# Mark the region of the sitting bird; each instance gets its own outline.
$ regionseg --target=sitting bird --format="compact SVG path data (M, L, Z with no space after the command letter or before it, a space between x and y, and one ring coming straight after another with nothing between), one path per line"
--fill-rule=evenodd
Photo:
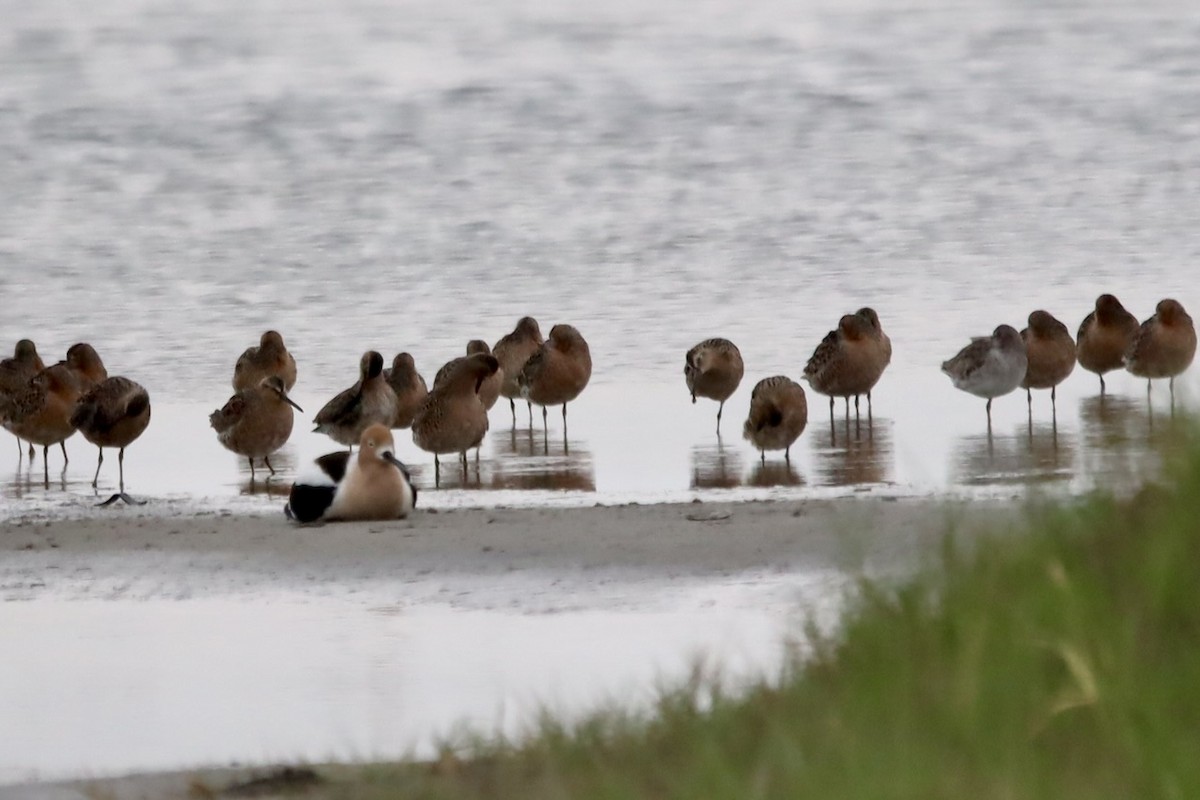
M393 520L406 517L416 506L417 493L406 466L395 456L395 446L389 426L373 423L364 430L359 440L359 452L355 455L347 451L333 452L317 458L310 469L293 484L285 510L287 518L303 523L340 520Z

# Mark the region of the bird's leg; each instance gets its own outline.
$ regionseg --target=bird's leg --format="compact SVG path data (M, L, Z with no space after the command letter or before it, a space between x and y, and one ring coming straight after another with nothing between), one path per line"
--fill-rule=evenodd
M873 412L871 391L869 389L866 394L868 402L868 421L869 425L873 423Z
M548 421L547 423L548 414L547 407L543 405L543 413L544 433L548 432Z
M1032 401L1032 396L1031 389L1027 387L1027 405L1029 408L1031 415Z
M440 462L436 453L435 454L435 488L440 487Z
M860 413L860 396L856 393L854 397L855 401L855 415L857 420Z
M991 431L992 422L991 413L992 400L990 397L987 401L986 407L989 435Z
M1099 376L1100 384L1101 396L1102 398L1105 394L1106 387L1103 375L1101 374Z
M99 451L97 467L92 484L94 490L98 485L98 478L103 460L103 448L100 446Z
M532 408L532 402L529 400L527 400L527 405L529 417L529 424L531 430L533 423Z
M834 413L835 401L834 397L830 394L829 403L831 426L832 429L835 424L835 418Z
M28 451L28 455L31 461L35 456L35 448L33 443L29 441Z
M118 459L119 463L119 492L113 495L99 506L108 506L113 504L119 499L129 505L145 505L147 501L139 501L124 492L123 471L123 464L124 446L119 451Z
M720 401L720 403L717 415L717 433L718 439L720 436L720 425L723 411L724 401Z
M60 447L64 458L64 470L68 462L69 464L69 460L65 446L65 439L60 443Z
M248 457L248 460L251 472L251 485L253 485L255 481L256 475L254 465L253 457Z
M765 449L761 450L760 451L760 463L765 466Z
M44 472L44 482L47 489L49 488L48 471L48 445L44 445L43 450Z
M514 431L516 426L515 405L515 399L509 397L510 401L510 408L512 415L512 422Z
M790 466L790 445L785 448L785 463Z
M568 404L564 403L562 409L563 422L564 432L564 441L566 440L567 434L567 405Z
M1056 386L1051 388L1052 412L1052 418L1056 416Z
M270 476L275 476L276 472L273 467L270 463L269 459L269 455L264 457L264 462L270 472Z
M120 447L118 456L119 468L119 490L121 494L124 494L123 469L123 463L124 447Z

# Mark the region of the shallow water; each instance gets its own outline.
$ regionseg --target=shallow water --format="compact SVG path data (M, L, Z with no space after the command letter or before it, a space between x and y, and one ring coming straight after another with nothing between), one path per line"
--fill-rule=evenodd
M936 366L975 336L1046 307L1074 330L1100 292L1113 291L1142 319L1164 295L1200 308L1200 243L1193 213L1200 190L1200 16L1192 2L1033 5L1009 0L937 2L583 3L502 0L484 5L442 0L265 3L121 0L84 8L0 0L0 155L7 167L0 185L0 347L28 335L51 361L77 340L92 341L113 371L140 380L152 393L155 421L126 457L127 488L155 514L223 510L276 515L295 467L332 446L302 425L275 462L282 474L272 490L217 444L205 416L227 399L233 360L269 326L281 330L301 365L296 397L310 414L353 379L362 350L411 351L427 378L471 338L499 339L523 315L576 324L593 346L594 382L571 408L569 435L552 414L548 436L498 406L479 466L422 495L422 506L622 503L717 498L808 497L859 493L999 495L1130 487L1154 472L1178 432L1161 385L1148 403L1141 382L1115 375L1102 402L1093 376L1077 372L1061 388L1056 422L1040 393L1031 420L1019 395L997 400L990 436L980 401L953 390ZM170 752L137 750L129 739L67 765L61 747L8 750L3 776L274 755L368 754L423 740L447 718L403 729L376 714L416 691L392 654L400 638L454 625L468 643L477 627L532 628L516 674L538 686L558 632L526 620L423 616L391 618L321 605L253 618L237 633L248 646L280 627L272 646L292 647L292 679L314 688L256 710L278 662L223 662L207 695L195 682L220 605L37 604L4 606L4 652L30 651L32 661L4 661L24 694L32 674L59 674L31 697L66 689L89 697L87 671L52 673L67 639L100 627L90 644L116 698L137 699L148 685L165 708L193 714L204 696L260 717L318 720L325 737L232 742L246 716L213 712L212 738ZM774 453L764 465L739 436L753 382L772 373L795 375L839 314L871 304L894 341L895 359L876 391L871 423L828 419L823 399L810 394L810 425L786 464ZM41 462L0 456L0 517L84 515L115 486L115 457L92 492L93 448L71 439L69 469L52 453L47 487ZM715 334L737 341L747 361L746 382L727 406L721 441L714 436L715 403L689 404L679 364L688 346ZM0 725L89 732L123 702L71 716L54 700L0 717ZM728 659L739 649L680 622L688 636L619 652L644 687L646 653L678 655L699 641ZM164 643L139 683L127 683L117 667L133 641ZM432 486L432 462L402 432L397 443L423 489ZM447 709L490 721L504 694L499 688ZM574 699L614 687L584 667ZM1192 406L1200 388L1195 370L1178 387L1179 409ZM173 616L191 608L200 626L173 637ZM775 650L750 648L757 666L773 664ZM79 746L106 747L105 736L80 736ZM137 637L105 638L126 623Z

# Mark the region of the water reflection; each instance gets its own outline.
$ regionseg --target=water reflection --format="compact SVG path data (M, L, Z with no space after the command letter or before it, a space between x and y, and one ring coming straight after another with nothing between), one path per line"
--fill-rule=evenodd
M973 434L960 437L954 451L954 471L956 482L967 485L1034 484L1068 480L1074 477L1075 463L1078 453L1076 437L1061 431L1053 419L1051 421L1027 423L1011 435L997 434L991 431L983 434Z
M244 496L258 495L273 496L288 496L292 482L291 476L296 473L298 461L294 451L291 447L285 447L270 456L271 466L277 471L274 477L261 459L256 459L253 472L247 459L243 457L237 457L240 493Z
M773 459L769 458L764 461L760 459L754 463L747 484L756 487L790 487L803 486L805 481L794 468L793 463L781 458Z
M816 476L822 485L842 486L883 483L889 480L894 449L893 438L893 420L882 417L873 421L864 416L839 419L832 425L830 437L831 444L827 447L814 447Z
M484 485L492 489L528 489L596 491L595 471L592 453L581 440L546 438L541 431L527 428L495 431L490 438L494 456L489 460L490 476Z
M691 451L691 489L734 488L742 485L743 468L743 456L738 448L726 445L719 437L716 444L700 445L694 446Z
M1110 394L1086 398L1080 401L1079 411L1083 429L1084 454L1083 468L1091 476L1115 484L1139 482L1160 466L1162 457L1188 441L1187 419L1184 415L1174 416L1168 411L1153 408L1144 398Z

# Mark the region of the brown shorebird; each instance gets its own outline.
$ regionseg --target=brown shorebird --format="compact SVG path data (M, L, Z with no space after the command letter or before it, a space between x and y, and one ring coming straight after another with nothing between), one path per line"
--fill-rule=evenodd
M576 328L566 324L558 324L551 329L549 337L524 365L517 380L523 397L543 407L544 432L548 430L547 419L547 406L561 404L564 426L564 440L566 436L567 403L577 398L589 382L592 370L592 363L588 344Z
M123 477L123 457L125 448L138 438L149 424L151 413L149 394L141 385L125 377L115 375L100 382L81 396L69 421L85 438L100 449L97 468L92 484L93 488L97 488L104 447L119 447L119 491L100 505L109 505L120 499L129 504L145 504L134 500L125 492Z
M109 376L101 359L93 347L86 343L76 343L68 349L65 361L59 363L67 366L76 380L80 391L86 391L103 381Z
M790 447L799 437L807 425L807 403L804 388L786 376L779 375L763 379L757 383L752 391L749 415L743 427L743 437L760 450L761 460L765 464L765 450L785 450L785 462L790 463Z
M941 368L951 379L956 388L987 399L987 408L988 429L991 430L991 411L992 399L1014 391L1024 378L1027 370L1028 362L1025 343L1020 334L1011 326L999 325L990 337L976 337L952 358L944 362Z
M497 359L503 372L504 377L501 387L501 395L509 399L515 428L515 398L522 396L518 380L522 368L532 355L538 351L544 341L537 322L534 318L526 316L519 320L514 330L500 339L493 348L493 354ZM527 401L530 418L530 424L532 428L532 401Z
M1125 367L1133 375L1147 379L1147 392L1149 396L1152 378L1169 378L1172 406L1174 401L1174 378L1188 368L1193 361L1197 345L1197 337L1192 319L1177 300L1163 299L1157 305L1155 314L1142 323L1124 358Z
M269 330L262 334L259 346L247 348L237 360L232 381L232 385L235 391L258 386L263 378L273 375L279 375L283 380L285 389L290 391L296 383L297 371L295 359L286 348L282 337L277 331Z
M396 456L393 438L388 426L375 423L364 430L358 442L360 450L356 456L347 451L338 451L317 458L310 469L293 484L285 510L287 517L301 523L342 520L393 520L406 517L415 507L417 495L406 466Z
M1104 374L1122 367L1124 357L1137 334L1139 326L1136 317L1125 309L1118 299L1110 294L1102 294L1095 300L1095 310L1087 315L1080 326L1077 336L1077 357L1079 365L1087 370L1099 374L1101 395L1106 392Z
M869 417L873 413L871 391L890 362L892 351L890 340L883 332L876 314L872 309L864 308L852 315L844 315L839 321L838 327L826 335L806 364L803 377L815 391L829 396L832 423L835 397L845 397L847 414L849 410L849 397L854 396L856 412L859 406L859 395L866 394L868 401Z
M412 424L414 443L423 450L433 453L435 458L435 486L440 485L440 465L439 454L460 453L464 477L467 472L467 451L480 446L488 428L488 416L479 396L482 384L499 370L499 362L494 356L478 354L463 359L440 384L436 384L418 410Z
M416 369L413 357L408 352L401 352L394 357L392 368L384 370L384 377L397 396L397 412L391 428L410 428L416 411L428 393L426 382Z
M468 358L474 355L494 355L487 343L481 340L471 340L466 347L466 356L454 359L444 365L434 377L434 389L441 383ZM500 394L505 376L502 365L495 373L485 379L478 392L480 401L483 403L485 410L490 410L496 402Z
M240 390L232 396L222 408L209 415L210 424L217 433L220 443L232 452L247 457L251 471L251 482L255 479L254 458L261 458L272 476L276 473L268 457L283 446L290 437L294 422L293 410L304 411L288 396L282 376L271 375L262 379L257 386Z
M313 420L316 425L314 432L326 434L337 442L350 448L359 441L364 431L373 424L391 425L395 421L398 403L395 393L383 377L383 356L375 351L367 351L360 360L360 379L354 385L338 394L323 407Z
M737 390L744 373L744 365L739 349L730 341L723 338L711 338L700 342L686 353L684 371L686 383L695 404L697 396L719 401L717 417L717 434L720 435L720 425L724 402Z
M1021 336L1025 343L1027 354L1027 371L1019 386L1027 390L1027 403L1032 414L1032 389L1051 389L1052 412L1056 417L1056 387L1072 373L1076 362L1076 345L1066 325L1044 310L1036 310L1029 315L1027 328L1021 331Z
M23 339L16 343L13 357L0 360L0 422L4 422L4 428L8 428L4 412L7 403L18 394L23 393L33 377L46 367L37 352L35 344L31 340ZM31 459L35 456L32 442L29 446L29 455ZM24 453L18 437L18 447L19 457Z

